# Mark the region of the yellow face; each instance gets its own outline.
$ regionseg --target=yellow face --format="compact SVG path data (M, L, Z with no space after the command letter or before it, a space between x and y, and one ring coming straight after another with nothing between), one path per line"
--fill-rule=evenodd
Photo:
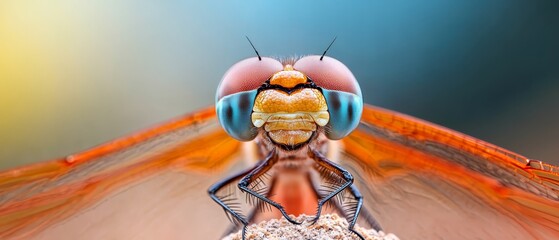
M276 143L284 145L292 146L304 143L310 140L318 126L325 126L329 120L329 114L325 98L319 90L312 88L304 88L294 89L297 85L307 83L307 78L303 73L293 70L292 65L286 65L283 70L273 75L270 79L270 85L278 86L278 89L267 89L260 92L256 97L251 117L253 125L259 128L263 126L270 139Z

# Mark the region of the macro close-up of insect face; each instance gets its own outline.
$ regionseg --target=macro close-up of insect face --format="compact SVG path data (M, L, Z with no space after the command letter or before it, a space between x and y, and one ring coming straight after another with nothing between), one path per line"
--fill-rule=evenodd
M232 137L242 141L249 141L254 139L259 133L256 128L260 129L272 143L285 149L293 150L305 145L322 133L330 140L338 140L348 135L357 125L361 116L363 102L359 86L353 75L344 64L330 57L318 56L308 56L301 59L282 62L269 58L251 58L239 62L228 71L218 89L216 109L221 124Z
M49 1L1 0L0 5L0 239L65 240L83 239L254 240L472 239L559 239L559 127L559 67L559 1L499 1L287 1L280 4L257 0L235 1Z
M253 220L239 214L239 210L229 204L230 195L215 195L221 188L245 174L238 184L240 189L259 201L255 204L273 206L290 222L299 224L288 215L291 214L297 216L304 213L316 215L314 221L318 220L324 204L349 187L352 199L347 203L337 201L336 206L351 205L346 211L339 209L347 219L353 232L362 203L361 195L355 187L350 187L354 180L349 172L327 159L329 140L339 140L351 133L357 126L362 115L363 102L359 85L352 73L344 64L333 58L324 56L326 50L322 56L316 55L288 59L282 61L270 58L255 57L243 60L231 67L225 74L217 91L216 112L220 123L229 135L240 141L255 141L258 145L258 156L269 156L251 171L223 181L211 187L209 191L213 199L224 208L227 214L245 226ZM313 191L292 191L285 189L273 189L277 186L292 185L284 181L310 187ZM316 205L304 206L306 198L316 199ZM280 175L295 175L299 176L291 177L276 177ZM320 184L320 177L329 184ZM252 212L251 218L261 219ZM298 209L294 212L286 211L286 203L289 210ZM310 182L301 184L301 180ZM377 223L372 224L378 227Z

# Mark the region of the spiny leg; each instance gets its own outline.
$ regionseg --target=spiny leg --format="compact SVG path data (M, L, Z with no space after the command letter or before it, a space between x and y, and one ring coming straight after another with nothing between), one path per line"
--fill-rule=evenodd
M348 219L349 225L348 229L362 239L364 239L364 238L361 234L354 230L355 225L357 221L359 214L361 211L363 202L363 198L361 194L355 185L351 185L349 189L350 192L354 199L348 201L347 200L348 204L343 204L342 202L342 210L346 216L346 217ZM380 229L380 227L376 221L376 219L374 222L376 227L377 225Z
M241 180L238 185L239 189L249 194L262 202L258 203L261 206L268 204L278 209L283 216L292 224L300 224L303 222L298 222L292 219L287 213L282 205L278 203L273 201L263 194L267 193L267 189L263 189L258 186L262 185L262 181L261 177L265 177L267 171L269 171L278 160L274 150L274 157L269 158L244 177Z
M211 186L208 190L210 197L223 208L227 216L232 223L236 226L243 225L243 239L244 239L246 228L249 222L248 218L241 213L239 203L234 201L236 200L233 192L223 196L218 196L217 194L220 190L229 185L235 182L251 172L273 157L274 153L273 152L268 155L266 159L260 162L251 168L242 172L236 174L220 181Z
M254 169L257 165L252 168L222 180L216 183L209 188L208 192L211 198L223 208L227 216L232 223L236 226L243 225L243 239L244 237L244 231L248 223L247 218L235 208L239 208L238 203L234 202L234 198L232 197L233 193L223 196L217 196L217 192L218 192L224 187L234 182ZM233 230L236 227L232 227Z
M324 157L320 152L311 149L309 152L310 157L315 160L317 164L316 168L322 177L326 180L326 184L321 186L326 190L325 194L318 191L321 198L318 203L318 207L316 215L312 222L315 223L320 217L323 205L335 196L339 194L339 199L340 205L344 200L343 191L351 186L350 191L355 200L354 199L355 204L351 204L346 206L341 206L342 213L350 218L350 223L349 230L356 234L362 239L364 239L361 235L353 230L357 218L362 205L362 197L358 190L352 185L353 181L353 176L346 170Z
M366 208L361 208L359 215L361 218L363 220L368 224L376 231L382 231L383 229L379 223L374 217L372 213ZM361 195L359 191L355 185L352 185L351 188L352 191L356 191Z
M351 186L343 191L350 191L351 197L340 197L343 193L343 192L338 195L338 197L332 199L325 204L325 206L331 205L330 206L338 211L340 215L346 219L349 224L353 222L352 226L356 224L357 218L358 216L377 232L383 230L379 223L374 217L372 213L362 206L362 196L359 191L356 185L352 184ZM314 189L317 196L321 196L317 189L317 185L311 177L310 179L313 183Z

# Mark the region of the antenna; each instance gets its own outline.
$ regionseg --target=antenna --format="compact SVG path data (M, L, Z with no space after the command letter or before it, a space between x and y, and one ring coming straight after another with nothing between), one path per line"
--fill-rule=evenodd
M323 53L321 57L320 56L320 61L324 60L323 59L323 58L327 52L330 48L337 38L337 36L334 37L334 38L327 48Z
M254 50L256 54L258 57L259 61L260 61L262 60L260 55L259 54L257 50L254 46L250 39L249 40L248 36L245 36L246 38L247 39Z

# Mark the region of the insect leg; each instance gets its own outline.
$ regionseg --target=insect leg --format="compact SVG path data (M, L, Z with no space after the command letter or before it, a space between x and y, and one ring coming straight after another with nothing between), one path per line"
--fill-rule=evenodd
M360 208L362 209L358 212L362 219L367 223L375 230L378 232L378 231L382 231L383 229L376 219L374 217L370 211L369 212L367 208ZM357 192L358 195L361 195L359 191L355 185L352 185L350 190L353 192L353 191Z
M252 189L259 185L260 177L264 176L268 170L270 170L277 161L277 157L274 150L274 156L267 159L252 171L244 177L241 180L238 185L239 189L253 196L257 199L263 201L258 204L268 204L278 209L283 216L292 224L300 224L303 222L298 222L292 219L286 212L281 204L275 202L263 195L262 191Z
M354 197L356 201L350 201L348 205L344 206L343 209L344 212L349 211L351 211L345 215L347 215L352 218L350 222L349 220L349 230L358 236L362 239L364 239L364 237L359 233L354 230L354 227L357 221L357 219L361 210L363 202L362 196L361 194L355 185L351 185L349 189L350 193ZM373 218L375 230L380 227L379 225L374 218Z
M230 219L235 225L241 224L245 226L248 224L248 219L239 212L234 209L237 205L237 203L233 202L231 198L232 194L228 194L223 196L217 196L217 192L218 192L224 187L232 183L250 172L255 169L259 165L257 165L252 168L229 177L218 182L213 185L208 189L208 193L212 199L222 207L225 211L227 215Z
M216 183L209 188L208 192L211 198L223 208L230 221L236 226L243 225L243 239L244 239L246 228L249 222L249 220L246 216L241 213L241 208L240 203L236 201L237 199L234 192L229 192L224 195L218 195L218 192L227 186L237 181L246 175L252 172L263 164L270 160L274 156L275 152L271 152L266 159L256 164L251 168L246 170L224 179ZM233 230L238 228L233 227L227 232L229 233L233 232Z
M315 223L319 219L322 210L322 206L329 200L340 193L347 188L352 185L353 181L353 176L346 170L334 163L329 160L317 151L311 149L309 152L309 156L314 159L317 164L316 169L320 173L321 177L325 179L326 183L322 187L325 192L318 194L322 197L318 203L318 207L316 215L312 222Z
M383 230L379 223L374 217L371 212L366 209L362 207L362 196L355 184L353 184L345 191L350 191L352 198L348 198L340 199L342 198L333 199L326 203L326 204L330 203L344 218L348 220L348 223L353 223L352 226L355 225L358 215L362 219L371 227L378 232ZM319 197L320 195L319 191L316 189L316 185L311 177L310 181L313 181L313 185L315 186L315 192Z

